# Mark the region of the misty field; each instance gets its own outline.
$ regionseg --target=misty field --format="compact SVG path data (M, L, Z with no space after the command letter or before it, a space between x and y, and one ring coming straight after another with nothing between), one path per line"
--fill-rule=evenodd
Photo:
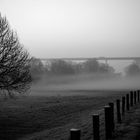
M129 90L133 89L137 89L139 86L139 79L115 79L114 78L110 79L105 78L100 80L99 79L95 81L91 75L85 75L81 77L57 77L49 79L43 78L38 82L33 84L29 96L21 96L14 99L2 100L1 98L0 105L0 139L5 140L59 140L69 140L69 130L72 128L80 128L82 131L82 139L88 140L92 139L92 119L91 115L97 111L103 108L109 102L114 102L117 98L122 97L122 94L126 94Z
M102 109L104 105L110 101L114 101L117 97L127 92L125 91L114 91L108 90L104 91L86 90L62 90L64 91L54 91L56 96L33 96L21 97L14 99L10 99L6 101L1 101L0 104L0 139L7 140L12 140L16 139L23 140L50 140L57 139L61 140L69 138L69 132L70 128L76 127L77 128L81 128L83 132L83 138L90 139L92 138L92 131L91 114L95 113L97 110ZM60 92L63 94L61 96ZM68 96L64 96L64 94L67 95Z

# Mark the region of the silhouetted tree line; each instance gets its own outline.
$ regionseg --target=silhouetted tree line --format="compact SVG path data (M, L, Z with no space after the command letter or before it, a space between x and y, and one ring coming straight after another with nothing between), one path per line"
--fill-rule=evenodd
M140 76L140 61L135 61L133 62L125 68L126 77L127 76Z
M42 75L45 71L45 67L44 66L40 59L35 59L37 58L32 57L30 61L30 62L31 76L33 81L39 80Z
M51 75L70 75L79 74L83 74L87 73L90 74L94 73L94 74L98 73L107 74L114 74L115 71L113 67L109 66L108 64L100 63L95 59L84 61L86 62L76 62L60 60L55 60L50 63L50 65L46 65L42 63L40 59L32 58L31 61L31 72L33 77L35 78L32 78L37 80L42 74Z
M91 74L98 74L98 75L102 74L115 76L119 75L120 77L120 74L115 73L115 69L107 64L98 62L96 59L92 59L82 62L76 62L60 60L61 59L52 61L49 65L47 64L43 64L40 59L32 58L31 65L31 69L32 77L37 80L43 75L41 74L50 75L55 75L59 76L66 75ZM140 75L140 63L135 61L133 62L125 68L125 72L126 76L133 76Z

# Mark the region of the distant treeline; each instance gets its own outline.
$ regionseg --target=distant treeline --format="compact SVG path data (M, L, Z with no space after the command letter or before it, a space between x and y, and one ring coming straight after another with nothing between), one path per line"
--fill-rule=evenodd
M85 61L81 62L77 62L69 61L60 60L60 59L49 62L45 62L43 63L40 59L32 58L31 61L31 71L32 77L34 80L39 78L40 76L46 74L44 75L49 75L49 76L53 75L58 76L70 75L87 74L96 74L113 75L117 75L119 74L115 73L115 69L111 66L107 64L103 63L101 63L95 59ZM125 72L127 76L134 76L140 74L140 66L138 62L134 61L134 62L125 68ZM120 73L119 75L121 75Z
M129 65L125 68L126 77L127 76L140 76L140 61L136 60L138 61L134 61Z

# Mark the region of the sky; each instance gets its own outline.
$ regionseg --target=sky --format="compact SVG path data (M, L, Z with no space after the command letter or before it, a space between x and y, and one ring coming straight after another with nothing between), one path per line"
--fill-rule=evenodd
M106 57L113 56L117 57L122 56L139 56L140 54L140 0L0 0L0 11L2 16L6 16L12 29L16 31L20 40L20 41L29 52L33 56L40 58L77 57Z

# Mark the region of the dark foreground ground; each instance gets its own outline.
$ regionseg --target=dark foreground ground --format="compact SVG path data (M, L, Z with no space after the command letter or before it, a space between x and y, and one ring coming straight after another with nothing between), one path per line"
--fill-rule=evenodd
M135 107L131 108L131 110L130 111L126 113L125 118L123 118L123 123L120 125L118 127L116 131L116 132L115 136L113 140L140 140L140 103L138 103Z
M70 94L66 96L62 96L58 94L58 96L34 96L24 97L18 98L14 100L12 99L5 101L0 100L0 140L17 140L15 139L24 140L65 140L69 138L69 132L70 128L75 127L82 129L83 134L82 135L82 139L88 140L92 139L92 121L91 116L96 110L101 109L110 101L114 101L122 95L128 93L125 91L91 91L86 90L84 91L69 91L68 93L74 92L74 94Z

